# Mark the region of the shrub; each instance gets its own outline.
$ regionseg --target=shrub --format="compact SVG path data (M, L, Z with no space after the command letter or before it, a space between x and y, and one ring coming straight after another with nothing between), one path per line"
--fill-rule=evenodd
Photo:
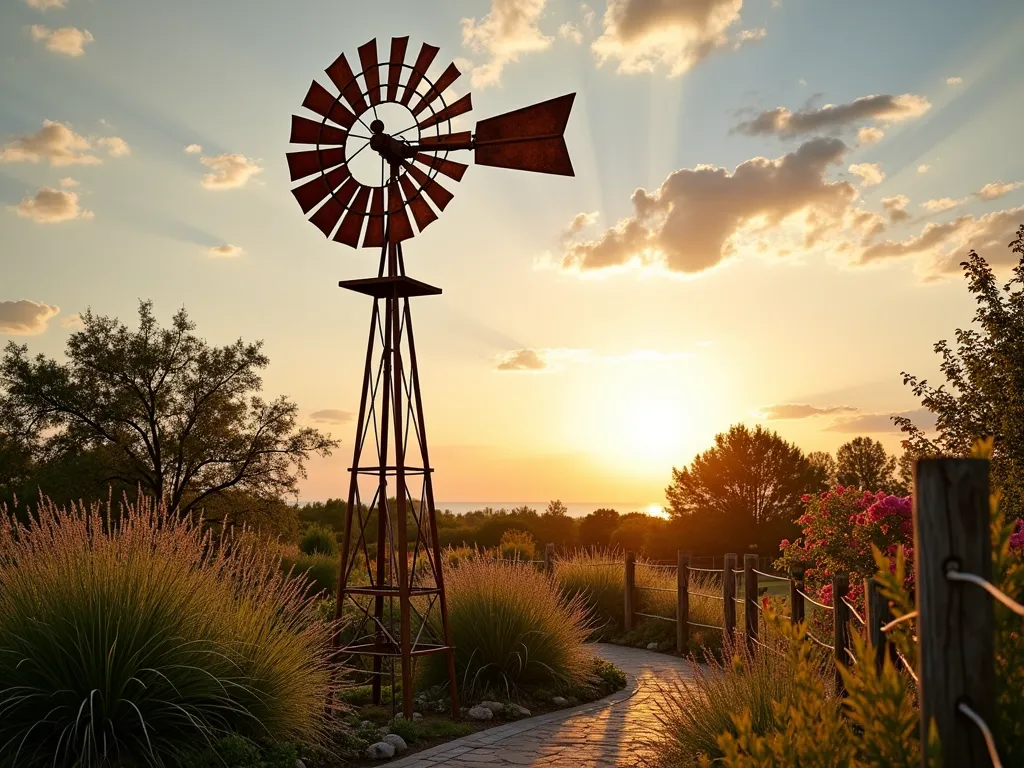
M500 558L507 559L528 561L534 559L536 551L536 545L533 536L528 532L516 529L508 529L502 535L499 546Z
M488 692L508 697L541 685L563 690L585 681L591 671L592 653L583 645L590 630L586 607L582 597L564 597L554 582L528 564L499 562L476 558L445 570L449 615L459 685L464 696L471 697ZM420 684L426 687L443 682L447 676L444 655L434 654L422 658ZM436 637L440 635L438 611L431 613Z
M281 569L285 573L289 573L306 584L309 591L313 594L319 594L333 597L337 591L337 587L339 563L338 557L324 554L305 554L298 551L294 547L282 549L280 556Z
M266 551L224 537L216 542L192 520L178 518L144 498L116 513L109 505L60 509L43 499L33 519L21 526L4 507L0 524L0 767L192 764L196 752L229 734L315 744L325 740L329 727L324 705L330 687L326 660L331 626L315 617L315 607L298 580L286 578Z
M299 540L299 550L306 555L337 555L339 547L334 532L330 529L321 525L310 525Z

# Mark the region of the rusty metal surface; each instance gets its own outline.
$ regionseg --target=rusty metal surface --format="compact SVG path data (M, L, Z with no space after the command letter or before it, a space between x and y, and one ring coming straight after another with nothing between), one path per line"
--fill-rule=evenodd
M469 166L462 163L441 158L426 154L421 153L416 155L415 160L434 169L448 177L460 182Z
M325 174L312 179L293 189L292 194L299 203L303 213L308 213L329 195L336 192L341 185L351 177L347 165L342 165L329 171Z
M303 106L344 128L350 128L356 121L356 116L344 106L338 102L334 96L316 81L313 80L302 103Z
M368 109L358 82L344 53L342 53L325 71L343 97L349 104L355 115L360 115Z
M380 72L378 66L378 56L376 38L359 47L358 52L362 69L362 74L367 86L366 97L371 106L381 103Z
M358 246L360 234L362 229L363 221L368 204L370 189L360 185L341 224L334 236L334 241L346 244L353 248Z
M476 164L560 175L575 176L563 136L576 94L569 94L564 96L487 119L477 124L474 140L475 151L474 158Z
M346 130L302 117L293 115L289 143L296 144L345 145L348 134Z
M392 37L389 60L386 96L386 100L392 102L397 100L399 83L407 49L409 37Z
M458 116L472 111L472 94L466 94L466 95L420 122L418 127L424 131L434 126Z
M404 105L408 105L422 79L426 76L427 71L440 49L427 43L423 43L400 101Z
M418 117L421 113L438 99L461 75L460 71L453 62L445 70L438 79L421 98L417 104L412 109L413 115Z

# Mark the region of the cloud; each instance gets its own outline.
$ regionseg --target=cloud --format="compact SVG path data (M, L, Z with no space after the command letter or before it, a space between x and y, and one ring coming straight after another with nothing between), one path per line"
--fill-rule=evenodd
M77 330L84 328L84 323L81 317L78 313L73 313L61 319L60 323L61 327Z
M49 188L42 188L33 196L24 198L15 208L18 215L39 223L56 223L78 219L93 219L93 212L80 209L77 193Z
M559 26L558 30L559 36L576 44L581 44L584 36L578 26L570 22L566 22Z
M859 144L864 145L876 143L884 137L884 132L876 127L868 126L860 128L857 133L857 139Z
M599 354L589 350L564 348L542 349L523 348L503 353L497 357L496 371L523 371L536 372L557 370L568 364L587 364L632 365L647 363L657 363L694 358L693 352L666 352L642 349L620 354Z
M355 414L349 411L337 409L325 409L310 413L310 417L313 421L325 423L347 423L355 420Z
M849 172L861 178L861 182L860 186L865 187L873 186L879 184L885 177L885 173L883 172L879 163L862 163L858 164L853 164L848 167Z
M912 94L897 95L874 95L857 98L851 103L835 105L830 104L819 108L809 108L793 112L783 106L762 112L753 119L740 124L734 130L750 135L793 135L824 131L835 131L854 124L870 120L891 123L918 117L930 109L931 105L924 97Z
M1024 217L1024 206L979 216L964 215L943 223L928 222L918 235L899 241L886 241L867 247L860 252L858 260L861 265L893 258L915 256L920 259L920 271L931 277L960 272L959 263L964 260L969 249L977 250L993 266L1009 266L1016 263L1014 255L1005 245L1015 238L1015 231Z
M49 9L61 9L66 8L67 0L24 0L28 6L41 11L45 11Z
M910 201L908 197L904 195L899 195L893 197L883 198L881 201L882 206L889 218L890 222L898 222L908 219L912 216L905 210Z
M962 199L958 200L947 197L944 198L928 200L920 204L922 207L931 212L939 212L953 208L962 204L966 201Z
M546 0L493 0L488 14L479 22L474 18L462 18L462 43L475 53L486 55L489 61L472 69L471 82L473 87L480 88L499 84L505 65L518 61L521 55L545 50L551 46L553 38L542 33L537 24L545 9Z
M1023 186L1021 182L1014 182L1008 183L1000 181L986 184L975 194L983 200L994 200Z
M244 251L242 247L230 244L219 245L208 249L207 255L212 258L234 258L243 255Z
M79 57L85 54L84 46L94 41L93 35L87 30L82 30L71 26L54 29L41 25L32 25L29 30L34 41L45 41L46 48L50 51L72 57Z
M749 42L757 42L763 40L767 35L767 30L764 28L756 28L754 29L741 30L737 36L733 40L733 50L739 50L745 44Z
M501 371L530 371L534 372L547 370L551 367L536 349L519 349L504 354L497 363L496 370Z
M867 413L840 419L828 427L826 431L867 434L878 433L897 433L902 430L892 421L893 417L898 416L910 418L916 425L929 432L935 425L935 415L925 409L917 409L898 413Z
M877 213L858 209L851 212L850 222L850 226L863 234L866 241L884 231L886 226L884 217Z
M603 19L603 34L591 45L600 65L612 59L618 62L618 72L625 73L651 72L664 67L670 76L682 75L714 51L732 44L742 44L744 40L763 37L763 30L740 32L737 38L729 39L728 32L740 19L742 0L609 0Z
M64 178L60 179L60 186L66 188L79 186L79 182L73 178L69 177Z
M214 190L240 188L245 186L252 177L264 170L257 163L241 154L222 154L214 156L201 158L201 163L211 169L211 173L205 174L202 179L201 183L204 188Z
M948 77L945 81L947 85L952 86L959 85L963 83L963 78L958 76L951 76L953 77Z
M129 153L128 144L118 137L108 137L95 140L91 140L74 132L70 127L57 121L44 120L41 128L35 132L18 137L4 145L0 152L0 163L27 162L37 163L45 159L51 166L58 167L73 165L93 165L102 163L102 159L91 153L97 148L105 148L113 157L122 156Z
M184 148L184 152L190 154L197 154L202 152L202 147L198 144L195 143L188 145Z
M831 406L819 407L807 404L780 404L764 407L758 411L760 418L767 420L792 420L828 415L857 412L857 408L849 406Z
M765 229L776 228L785 220L803 213L809 224L808 233L815 237L840 225L857 193L851 183L826 179L827 168L842 161L848 148L836 138L818 138L807 142L794 151L774 160L759 157L743 162L732 171L708 165L674 171L653 194L640 187L632 195L633 214L605 231L597 240L575 243L566 249L560 261L563 268L581 272L634 264L644 267L661 266L675 273L698 273L718 265L735 252L734 236L744 227L757 225Z
M15 301L0 301L0 333L19 335L36 335L44 332L47 328L48 321L60 312L59 307L27 300L17 300Z
M917 169L918 174L923 174L929 172L931 168L931 166L927 164L920 164Z
M582 212L576 215L570 222L563 231L560 239L564 244L570 241L584 229L594 224L599 216L599 212L595 211L593 212Z

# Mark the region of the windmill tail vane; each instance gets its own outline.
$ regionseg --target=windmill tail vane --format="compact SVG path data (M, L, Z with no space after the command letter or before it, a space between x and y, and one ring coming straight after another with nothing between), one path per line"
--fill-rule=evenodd
M354 248L380 248L378 276L339 282L340 286L373 299L349 482L335 616L348 619L343 635L335 634L335 660L370 676L373 704L381 704L387 658L394 687L395 658L401 660L402 712L407 719L412 717L415 665L429 656L443 654L454 716L460 712L451 634L410 303L411 297L441 294L441 289L406 276L402 244L435 222L455 196L445 185L460 182L469 166L448 156L469 150L476 165L568 176L575 175L564 137L575 94L569 94L480 121L473 131L453 131L453 121L472 111L471 93L451 100L445 95L462 74L452 62L434 80L429 75L440 48L424 43L409 64L409 37L394 37L383 61L375 39L358 48L359 73L342 53L325 71L333 90L313 80L301 105L316 118L292 115L290 143L314 147L286 153L293 195L308 218L327 238ZM353 666L352 659L369 658L369 662Z

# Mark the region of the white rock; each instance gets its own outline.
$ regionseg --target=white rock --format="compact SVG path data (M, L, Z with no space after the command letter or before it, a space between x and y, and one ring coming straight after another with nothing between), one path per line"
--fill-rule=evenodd
M368 728L373 727L374 724L370 721L369 720L365 720L360 722L360 727L363 728Z
M414 712L412 717L413 721L421 720L423 716L422 715L422 714L418 712Z
M658 650L659 646L658 642L651 642L646 646L647 650L656 651Z
M498 702L492 701L482 701L479 706L489 709L492 713L497 714L504 710L504 705Z
M367 750L367 756L371 759L388 759L394 757L396 749L393 744L386 742L379 742L369 746Z
M563 697L559 696L552 699L552 703L557 706L562 707L566 706L568 704L568 700Z
M407 745L403 738L397 734L390 734L385 737L383 741L393 746L397 754L400 754L407 750Z
M300 759L296 759L295 768L306 768L306 766L304 762Z
M467 712L467 716L472 720L485 721L493 719L494 713L488 708L481 706L474 706Z
M506 704L506 712L511 716L519 718L522 717L530 717L531 713L530 710L518 704L512 703Z

